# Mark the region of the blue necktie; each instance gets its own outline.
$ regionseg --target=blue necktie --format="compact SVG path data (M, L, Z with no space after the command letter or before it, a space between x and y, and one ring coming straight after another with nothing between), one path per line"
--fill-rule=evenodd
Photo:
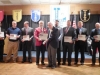
M82 32L81 27L79 30L79 34L83 33Z

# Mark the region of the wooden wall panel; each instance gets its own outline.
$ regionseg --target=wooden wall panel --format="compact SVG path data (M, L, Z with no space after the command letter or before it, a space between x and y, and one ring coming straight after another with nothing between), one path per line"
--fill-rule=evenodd
M21 5L17 6L19 5L11 6L0 6L0 10L4 10L5 12L5 14L10 15L12 14L12 10L17 9L22 9L23 11L23 15L28 15L32 14L30 13L32 9L36 9L40 10L42 15L49 15L50 13L50 5L45 5L41 4L43 5ZM100 4L70 4L70 12L71 10L70 14L74 13L72 14L78 14L81 9L90 9L92 15L93 14L100 14Z

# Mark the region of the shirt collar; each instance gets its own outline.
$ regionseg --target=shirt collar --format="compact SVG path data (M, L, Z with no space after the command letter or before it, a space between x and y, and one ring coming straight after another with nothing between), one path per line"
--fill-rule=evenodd
M26 28L26 27L23 28L28 29L29 27Z
M15 28L11 27L12 29L16 29L18 27Z

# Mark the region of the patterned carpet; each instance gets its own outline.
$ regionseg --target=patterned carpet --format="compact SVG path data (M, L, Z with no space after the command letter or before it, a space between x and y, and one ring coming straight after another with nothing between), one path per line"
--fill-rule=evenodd
M0 63L0 75L100 75L100 68L97 63L96 66L92 67L90 64L86 64L82 66L80 65L75 66L75 65L70 66L70 67L66 65L64 66L61 65L61 66L54 69L49 68L45 68L47 67L41 65L37 66L36 67L35 63L31 63L33 64L25 63L23 64L20 62L16 63Z

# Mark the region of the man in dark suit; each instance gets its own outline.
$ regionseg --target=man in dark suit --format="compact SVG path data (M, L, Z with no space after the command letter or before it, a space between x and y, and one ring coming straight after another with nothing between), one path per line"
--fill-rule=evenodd
M5 36L3 37L0 36L0 62L3 62L3 56L4 44L4 40ZM0 21L0 35L2 31L3 33L4 31L4 36L5 34L5 30L1 27L2 25Z
M99 66L100 64L100 40L97 39L97 35L100 35L100 24L98 23L95 24L95 30L94 28L91 32L90 38L92 39L92 46L93 50L92 61L92 66L94 66L96 61L96 52L98 47L99 55Z
M54 27L52 23L50 22L48 22L48 26L49 30L48 35L47 45L48 53L48 66L46 67L51 67L52 69L56 67L56 54L58 46L58 41L59 43L58 38L58 29ZM42 43L45 44L45 41Z
M33 28L29 27L29 22L27 21L24 22L24 27L22 29L22 35L21 33L22 38L23 52L23 59L22 63L24 63L26 60L26 51L28 51L28 62L31 63L32 63L31 54L32 41L33 35ZM29 39L25 40L26 35L27 36L29 36Z
M73 45L76 35L75 29L71 26L71 22L72 21L68 20L66 26L67 24L67 26L63 28L63 61L62 65L65 65L66 63L66 53L68 49L68 66L71 66L71 56L73 49ZM65 37L70 37L71 39L70 40L72 41L67 42L65 41Z
M85 35L86 39L87 39L88 34L87 33L87 29L82 27L83 26L83 22L81 21L79 21L78 24L78 28L76 30L77 37L75 43L75 63L73 64L77 65L78 61L78 53L80 49L81 57L81 62L80 60L81 65L84 65L84 61L85 57L84 54L86 45L85 45L87 41L85 40L78 40L78 35Z
M58 67L61 63L61 52L62 44L61 46L62 42L62 35L63 31L61 27L59 25L59 21L57 19L55 22L55 26L58 30L59 35L58 39L59 41L59 45L57 49L57 55Z

